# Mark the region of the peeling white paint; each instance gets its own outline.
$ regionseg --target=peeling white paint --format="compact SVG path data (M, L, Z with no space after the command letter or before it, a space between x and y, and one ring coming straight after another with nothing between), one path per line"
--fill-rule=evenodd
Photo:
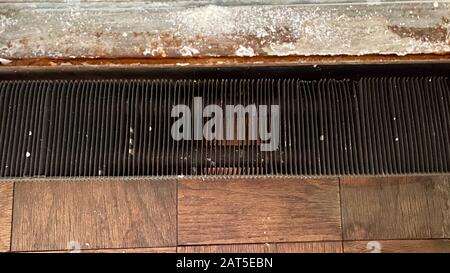
M182 56L191 56L200 54L200 51L194 48L186 46L184 46L179 50Z
M235 55L237 56L244 57L251 57L255 56L255 52L254 52L253 48L249 47L245 47L241 45L240 45L238 49L235 51Z
M0 59L0 64L3 65L7 65L11 63L12 61L7 59L1 58Z
M150 49L146 48L143 53L144 56L147 56L152 55L152 51Z

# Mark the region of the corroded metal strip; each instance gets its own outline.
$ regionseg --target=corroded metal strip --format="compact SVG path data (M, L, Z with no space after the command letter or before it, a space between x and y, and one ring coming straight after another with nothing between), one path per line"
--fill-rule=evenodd
M128 2L107 3L103 2L51 3L0 3L0 58L9 59L46 58L160 58L226 57L337 55L393 54L398 55L433 53L450 53L449 26L450 4L442 2L411 3L404 2L370 5L362 3L353 4L295 5L254 5L238 6L232 5L174 6L148 3Z

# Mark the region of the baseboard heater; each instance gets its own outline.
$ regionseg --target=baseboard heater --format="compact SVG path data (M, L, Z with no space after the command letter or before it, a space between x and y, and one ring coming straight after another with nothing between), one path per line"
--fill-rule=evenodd
M262 67L127 69L81 71L17 72L0 73L0 177L170 176L197 176L272 175L301 176L378 175L445 173L450 172L450 84L448 64L406 64L402 65L365 65Z

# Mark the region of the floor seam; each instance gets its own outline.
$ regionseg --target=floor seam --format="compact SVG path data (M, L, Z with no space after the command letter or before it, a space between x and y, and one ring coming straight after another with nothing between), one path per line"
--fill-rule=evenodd
M10 232L10 237L9 248L9 252L12 252L13 235L13 231L14 215L14 206L15 198L16 184L15 182L11 182L13 183L12 195L11 214L11 218L10 225L11 223Z
M342 202L341 181L341 177L338 177L338 183L339 189L338 193L339 197L340 218L341 228L341 243L342 253L344 253L344 232L343 215L343 206Z

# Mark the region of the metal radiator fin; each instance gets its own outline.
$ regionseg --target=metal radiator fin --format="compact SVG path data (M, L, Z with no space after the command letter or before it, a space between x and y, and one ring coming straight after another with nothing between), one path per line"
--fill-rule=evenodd
M0 177L14 177L127 176L206 175L375 175L421 173L441 173L450 171L450 93L448 79L443 77L380 77L355 80L342 80L326 79L315 81L296 79L147 80L0 81ZM226 105L272 105L280 105L280 142L276 151L261 151L262 140L174 140L171 135L171 126L178 119L170 116L174 105L184 104L194 110L193 97L202 97L203 106L214 104L226 109ZM202 124L209 119L203 117Z

